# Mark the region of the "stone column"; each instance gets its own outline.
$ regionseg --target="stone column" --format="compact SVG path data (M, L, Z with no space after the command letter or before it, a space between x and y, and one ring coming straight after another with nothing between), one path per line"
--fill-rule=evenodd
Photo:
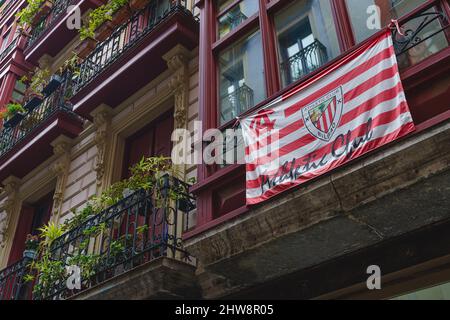
M13 176L11 176L2 182L4 186L3 191L4 195L5 193L6 198L0 206L0 269L6 266L8 258L8 254L12 245L12 244L9 240L14 238L12 234L15 230L10 230L15 226L14 220L18 220L19 210L19 198L18 194L20 183L20 179Z
M189 67L188 65L191 54L186 48L181 45L177 45L167 53L163 57L167 63L169 69L172 73L172 76L169 81L169 86L173 93L174 99L174 129L187 129L188 120L189 96ZM183 215L180 211L177 218L179 223L175 231L173 226L169 226L169 232L174 234L177 237L181 237L182 233L183 219ZM186 164L181 165L179 164L174 167L177 173L177 178L185 181L186 171ZM181 259L181 253L176 253L174 257L175 258ZM169 219L173 219L172 215Z
M6 199L3 203L0 208L0 246L3 248L7 240L7 235L9 223L17 208L18 198L18 191L20 184L20 179L11 175L10 177L3 181L4 188L4 192L6 195Z
M103 187L104 183L104 177L106 162L105 156L111 140L110 130L111 124L112 112L112 108L104 104L102 104L91 113L93 120L95 130L95 134L94 141L97 147L97 155L94 169L96 172L97 190L100 191Z
M175 128L179 129L187 127L188 104L189 86L189 71L188 64L191 54L186 48L180 45L179 44L162 57L166 60L169 69L173 74L168 85L173 92L175 102L174 111Z
M70 158L70 152L72 145L72 140L65 136L60 136L51 143L54 153L58 159L54 163L50 168L52 174L56 176L56 184L53 199L52 221L59 221L62 206L64 198L64 194L68 175L69 174Z

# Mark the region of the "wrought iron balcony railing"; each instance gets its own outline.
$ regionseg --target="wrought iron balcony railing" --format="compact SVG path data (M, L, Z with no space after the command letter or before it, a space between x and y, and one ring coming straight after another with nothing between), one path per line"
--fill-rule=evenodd
M254 93L253 89L248 86L244 84L237 89L233 92L227 95L221 97L221 117L222 122L226 122L234 118L248 110L250 108L254 106Z
M180 12L192 16L192 12L188 9L186 0L160 0L156 1L152 1L143 9L133 14L127 22L115 29L111 35L104 41L98 44L94 50L79 66L80 74L74 86L74 95L78 92L114 62L126 51L136 45L139 41L153 30L159 24L164 20L176 12Z
M25 300L31 298L31 283L25 282L25 277L29 272L29 266L32 260L28 258L23 258L23 259L0 271L0 300Z
M68 92L70 92L71 79L71 74L67 73L63 78L63 84L46 97L44 97L41 103L33 109L28 110L25 114L19 114L19 119L12 124L4 123L3 127L0 131L0 157L1 157L11 150L11 149L37 130L48 119L58 112L62 111L75 118L80 118L72 112L72 105L68 102L67 97Z
M27 43L27 47L28 47L34 44L36 40L40 38L43 33L48 29L51 28L55 21L60 17L67 12L67 8L72 5L76 5L80 0L54 0L52 6L51 10L45 15L41 19L32 29Z
M13 41L0 53L0 62L16 48L19 38L20 37L15 37Z
M81 273L81 290L68 290L66 283L66 275L62 273L51 279L51 286L42 286L42 279L37 278L34 293L34 299L55 300L66 299L116 276L123 274L136 267L160 257L168 257L184 261L190 262L190 256L183 248L181 236L189 212L195 208L194 198L187 192L188 185L166 174L156 188L149 192L142 190L133 193L118 203L74 228L53 242L51 249L51 260L61 262L61 270L68 266L79 266ZM170 196L174 191L181 196L176 201ZM156 191L160 195L155 197Z
M403 35L399 34L398 29L393 29L393 39L394 45L399 62L400 68L405 68L409 66L417 64L430 56L441 51L449 46L450 41L449 24L449 18L439 6L437 1L426 6L417 13L403 19L401 25Z
M316 40L311 44L291 57L287 60L281 63L281 71L284 87L296 81L306 75L317 69L323 65L328 62L328 57L326 48L320 41Z

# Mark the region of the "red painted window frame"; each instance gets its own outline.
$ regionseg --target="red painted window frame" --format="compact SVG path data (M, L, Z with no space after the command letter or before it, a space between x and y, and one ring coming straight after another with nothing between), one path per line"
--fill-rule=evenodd
M284 6L291 2L290 0L259 0L260 8L258 17L251 17L220 40L217 40L217 13L213 0L197 0L196 5L200 10L200 39L199 58L202 63L200 64L199 117L202 122L203 132L212 128L225 129L231 127L232 122L219 127L218 120L218 76L216 58L218 52L240 38L258 25L263 38L263 51L266 80L267 99L247 112L256 110L278 95L312 76L350 51L361 45L370 38L356 45L356 43L345 0L331 0L334 21L337 28L337 34L342 55L338 57L309 75L286 88L281 89L279 74L276 42L273 25L273 21L270 16ZM247 212L249 208L244 206L217 219L213 219L213 188L224 184L245 172L244 165L233 165L220 169L216 166L209 166L202 164L197 166L198 170L198 182L191 190L198 195L197 207L198 207L197 225L195 229L185 234L185 238L191 237L225 221ZM430 62L435 64L443 62L447 55L443 53L402 71L402 75L412 78L430 68ZM437 5L450 17L450 4L444 0L428 0L428 1L400 19L400 22L407 19L425 8ZM448 118L448 112L422 124L419 129L424 130L437 123Z

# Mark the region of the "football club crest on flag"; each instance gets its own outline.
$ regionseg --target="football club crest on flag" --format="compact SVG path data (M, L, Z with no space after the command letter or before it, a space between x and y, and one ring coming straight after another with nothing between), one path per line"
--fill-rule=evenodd
M342 88L340 87L332 91L327 94L306 107L302 111L305 124L310 133L317 138L326 141L330 141L338 126L341 118L343 107L343 103Z
M292 188L314 179L384 145L400 138L414 131L415 129L405 96L399 73L396 56L390 31L386 30L383 34L352 52L313 77L267 105L258 112L240 120L245 144L247 204L251 205L260 203Z

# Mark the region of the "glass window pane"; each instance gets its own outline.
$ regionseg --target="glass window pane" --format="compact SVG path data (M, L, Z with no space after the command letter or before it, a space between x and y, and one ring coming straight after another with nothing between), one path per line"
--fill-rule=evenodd
M242 0L219 17L219 38L222 38L236 28L243 22L258 12L259 8L259 1L253 0ZM234 2L234 0L223 0L219 2L219 10L220 12L224 10Z
M220 122L223 124L233 119L257 104L266 98L264 75L264 67L261 38L260 32L257 31L231 47L220 53L219 58L220 86Z
M299 0L294 3L275 15L275 24L278 41L278 47L281 75L283 86L286 86L296 81L302 77L318 68L333 58L340 54L340 50L338 40L331 9L330 1L326 0Z
M422 12L421 16L413 17L402 26L403 30L410 37L408 38L397 35L394 40L398 57L399 67L402 69L416 64L422 61L428 57L448 47L448 42L443 29L441 14L434 6L426 11ZM427 1L428 0L346 0L353 28L357 41L360 42L379 31L379 27L384 27L388 25L392 19L396 19L405 15ZM426 25L423 29L421 27L426 20Z
M346 0L347 6L355 36L358 43L366 39L390 23L391 19L396 19L410 12L428 0Z

